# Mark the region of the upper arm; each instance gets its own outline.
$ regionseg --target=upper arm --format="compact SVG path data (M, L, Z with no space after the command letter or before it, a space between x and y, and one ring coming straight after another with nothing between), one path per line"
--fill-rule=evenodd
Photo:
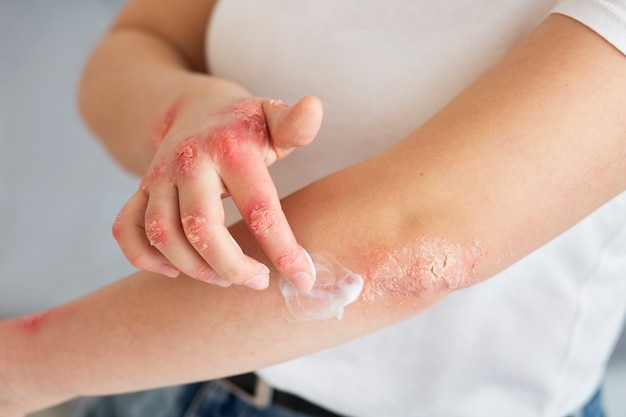
M130 0L121 12L113 24L111 31L121 31L129 29L147 32L168 44L187 64L191 70L206 72L205 55L205 35L210 16L217 0Z

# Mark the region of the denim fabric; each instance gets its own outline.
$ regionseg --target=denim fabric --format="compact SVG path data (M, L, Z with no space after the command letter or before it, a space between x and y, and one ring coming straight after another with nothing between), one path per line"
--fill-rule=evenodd
M602 392L599 388L586 405L579 412L572 417L605 417L605 415L602 404Z
M312 415L290 410L281 406L273 405L266 408L259 408L231 392L227 386L219 381L212 381L127 394L96 398L86 401L73 417L314 417ZM602 405L602 399L601 390L598 390L585 406L570 417L605 417Z
M117 395L91 399L85 402L73 417L312 417L312 415L290 410L281 406L274 405L264 408L259 408L234 394L220 380L166 388L121 395Z

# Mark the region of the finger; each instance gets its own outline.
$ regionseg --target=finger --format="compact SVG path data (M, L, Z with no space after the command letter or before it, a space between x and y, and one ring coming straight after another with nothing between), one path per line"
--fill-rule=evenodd
M180 215L186 239L203 259L209 264L218 275L229 282L241 285L246 285L255 289L265 289L269 284L269 269L264 265L245 255L233 238L224 224L224 211L221 199L222 183L218 175L210 165L206 164L203 168L196 167L197 171L193 175L181 180L177 185L179 195Z
M119 213L115 221L112 229L113 235L125 256L132 265L140 269L163 274L171 277L175 277L180 273L155 247L151 246L149 239L147 238L144 226L144 214L148 199L147 195L144 190L140 189L132 196Z
M262 104L266 119L273 149L268 155L269 160L266 159L266 163L269 167L277 159L281 159L288 155L293 149L310 144L318 133L322 122L323 110L321 101L315 97L309 96L301 99L294 105L290 107L280 101L272 100L264 100Z
M149 197L145 212L145 233L151 244L155 247L174 265L190 277L207 282L220 283L213 270L188 241L183 230L180 218L178 192L175 185L168 179L164 178L150 185Z
M238 164L222 172L222 177L234 201L253 235L272 263L282 275L286 277L298 290L307 291L312 287L315 279L315 270L305 250L298 244L294 235L282 210L279 198L271 177L264 162L252 148L241 149L238 155Z

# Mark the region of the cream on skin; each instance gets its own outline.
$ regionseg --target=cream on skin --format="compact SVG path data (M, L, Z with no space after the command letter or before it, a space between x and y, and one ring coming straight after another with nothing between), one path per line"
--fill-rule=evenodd
M333 318L342 319L345 307L355 301L361 293L364 282L363 277L349 270L340 264L338 260L330 253L313 253L310 258L316 272L315 283L310 291L299 291L288 281L284 277L280 277L279 288L291 317L298 321L320 320Z
M297 290L284 278L280 277L279 288L289 312L297 321L320 320L333 318L341 319L346 306L357 300L361 296L366 302L385 295L395 295L405 298L421 293L425 294L442 291L447 292L467 287L477 282L477 268L486 252L477 241L465 246L444 238L432 236L423 236L410 243L397 248L365 254L373 268L363 275L353 272L342 265L331 253L312 253L312 262L317 274L315 284L311 290L303 292Z

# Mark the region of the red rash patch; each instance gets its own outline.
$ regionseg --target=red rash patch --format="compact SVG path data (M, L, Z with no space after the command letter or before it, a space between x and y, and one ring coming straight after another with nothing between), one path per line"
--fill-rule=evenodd
M186 235L190 243L198 249L202 251L207 249L209 245L208 239L207 223L207 219L202 216L187 215L182 220L183 227Z
M224 162L230 165L236 165L236 158L239 147L247 142L247 138L231 126L221 126L213 131L209 141L209 149L215 160Z
M142 181L141 187L145 188L156 182L175 164L177 175L188 178L193 176L200 159L209 155L217 163L231 169L245 169L250 160L250 155L257 155L264 160L266 151L272 146L269 142L269 135L264 113L260 102L250 99L235 104L222 112L231 119L224 124L208 128L181 141L174 150L173 156L166 157L154 163ZM180 105L180 99L166 112L158 135L160 143L174 121Z
M178 99L171 105L165 113L159 125L155 130L155 134L153 136L152 140L154 148L158 148L163 141L166 135L170 129L175 119L181 104L182 99Z
M146 219L145 226L146 234L151 244L157 247L164 245L166 242L167 233L165 228L159 220L158 216L153 216L153 217Z
M44 322L49 316L49 312L47 311L42 312L20 318L18 320L18 325L20 329L24 332L28 334L32 334L36 333L40 331Z
M115 240L119 241L122 236L124 232L123 223L126 212L125 207L123 207L119 212L116 217L112 227L112 234Z
M198 149L197 140L194 137L183 140L175 149L176 159L176 163L179 174L183 176L188 176L192 174L194 169L194 166L198 157L199 152Z
M277 219L275 213L268 204L254 202L249 206L247 220L248 218L248 225L253 233L258 236L271 234L274 231Z
M214 157L227 164L232 168L238 167L238 160L237 156L240 148L251 150L260 154L266 151L269 144L269 135L265 116L260 102L250 99L234 104L227 112L231 113L236 117L236 121L220 127L214 130L211 136L210 148Z
M145 189L153 184L162 176L165 171L166 165L166 161L162 159L155 162L150 168L148 172L141 182L140 187L141 189Z
M364 293L364 298L369 299L386 294L395 294L405 297L443 291L447 292L458 289L467 287L478 282L478 267L485 255L485 251L478 242L474 242L470 245L464 245L442 238L431 236L424 236L399 248L386 248L367 255L371 265L370 271L364 275L368 278Z
M232 107L232 113L236 115L239 120L245 120L249 121L253 123L261 124L265 124L265 118L261 103L252 99L248 99L235 104Z

